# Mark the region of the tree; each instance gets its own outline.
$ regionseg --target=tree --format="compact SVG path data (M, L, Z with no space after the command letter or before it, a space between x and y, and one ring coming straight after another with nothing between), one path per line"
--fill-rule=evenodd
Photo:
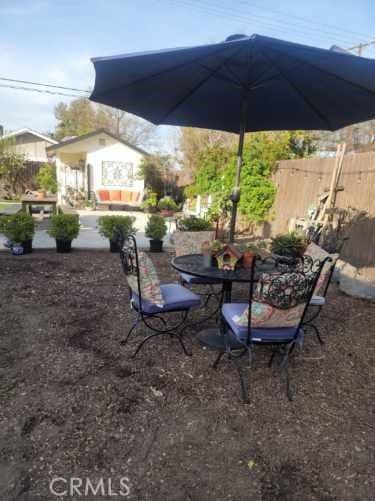
M53 193L57 193L56 166L46 163L40 167L37 176L37 183L40 188Z
M55 116L58 122L56 126L54 136L59 140L65 137L83 135L98 129L103 128L125 140L135 146L145 146L151 143L154 136L155 126L147 122L125 112L101 105L97 105L84 98L80 98L70 102L70 104L60 103L55 107Z
M22 183L23 177L25 170L25 160L24 155L18 154L15 149L15 138L4 138L0 140L0 177L2 186L5 191L7 191L10 196L21 193L23 188Z
M241 177L241 198L239 204L239 210L249 222L257 223L265 220L268 216L276 195L276 189L271 178L278 161L283 159L298 158L307 156L313 152L312 140L309 135L301 132L260 132L246 135L243 153L243 161ZM202 150L198 156L197 165L194 184L186 190L188 195L211 194L214 201L213 205L217 213L228 207L228 200L234 183L236 167L236 149L216 145Z
M175 187L176 177L171 157L168 155L153 154L155 155L149 155L144 158L140 166L139 177L144 180L145 186L148 191L152 193L156 193L159 198L166 195L176 195L176 185Z

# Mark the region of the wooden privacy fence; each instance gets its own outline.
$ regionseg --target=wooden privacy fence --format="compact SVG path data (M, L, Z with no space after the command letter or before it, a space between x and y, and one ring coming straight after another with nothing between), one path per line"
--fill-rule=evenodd
M336 208L346 208L350 207L360 210L366 211L367 215L351 229L350 239L345 245L342 252L342 257L355 266L375 266L375 152L352 154L344 156L341 175L338 184L341 190L337 192L336 203ZM264 229L265 236L274 235L288 230L290 220L294 218L307 217L307 212L310 206L318 206L318 197L329 190L332 174L335 164L335 158L313 158L309 159L288 160L279 162L278 168L274 175L274 181L277 187L277 194L274 207L274 218Z

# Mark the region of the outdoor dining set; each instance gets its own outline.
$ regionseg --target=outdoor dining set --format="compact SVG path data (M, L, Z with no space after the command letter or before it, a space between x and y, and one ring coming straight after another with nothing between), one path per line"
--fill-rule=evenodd
M270 367L276 354L280 357L280 367L285 375L288 399L293 400L288 373L289 357L297 345L302 346L305 334L310 330L316 334L319 341L323 345L323 340L314 322L326 302L326 296L338 255L330 254L314 243L308 245L303 255L297 258L287 258L270 254L261 256L256 254L250 262L245 264L240 252L232 245L223 245L220 253L207 253L198 238L183 243L174 238L176 255L170 263L179 276L179 283L160 283L157 272L150 257L144 252L138 250L135 236L129 236L125 241L120 254L122 264L129 288L131 306L135 313L135 319L122 344L126 343L141 323L150 332L138 345L133 355L134 358L148 341L164 334L176 339L187 356L193 355L186 343L187 333L200 331L196 335L196 341L218 353L212 367L216 369L224 355L234 364L239 375L243 400L247 402L249 398L243 371L243 360L251 363L256 345L271 345ZM246 285L246 294L238 301L232 301L232 289L234 283ZM188 318L190 312L202 309L203 316L198 320ZM179 313L178 321L169 322L168 316L172 313Z

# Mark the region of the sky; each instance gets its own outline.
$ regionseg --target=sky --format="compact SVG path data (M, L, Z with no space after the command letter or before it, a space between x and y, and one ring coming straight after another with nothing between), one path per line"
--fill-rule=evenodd
M77 88L85 90L93 87L95 77L90 57L218 42L235 33L251 34L255 33L326 48L334 44L347 48L375 38L375 0L315 0L311 1L285 0L281 3L277 0L158 0L0 0L0 78L18 79ZM5 88L1 85L22 85L0 80L0 122L7 131L29 127L46 134L55 128L54 107L60 101L69 102L73 97L51 95ZM175 130L161 126L159 134L160 150L170 150L176 139ZM375 58L375 44L364 51L363 56Z

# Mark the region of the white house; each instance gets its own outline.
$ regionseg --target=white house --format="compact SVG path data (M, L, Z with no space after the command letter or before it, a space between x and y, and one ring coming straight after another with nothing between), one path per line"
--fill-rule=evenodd
M52 145L56 145L57 141L49 137L29 128L24 128L12 132L3 136L5 138L14 138L14 149L16 153L24 155L26 161L28 162L45 163L49 161L46 149Z
M144 181L138 178L139 167L142 160L147 154L145 151L102 129L84 135L68 139L47 148L48 154L55 154L58 189L58 203L63 204L67 202L72 192L83 192L87 198L91 198L94 192L99 203L110 205L139 205L143 199Z

